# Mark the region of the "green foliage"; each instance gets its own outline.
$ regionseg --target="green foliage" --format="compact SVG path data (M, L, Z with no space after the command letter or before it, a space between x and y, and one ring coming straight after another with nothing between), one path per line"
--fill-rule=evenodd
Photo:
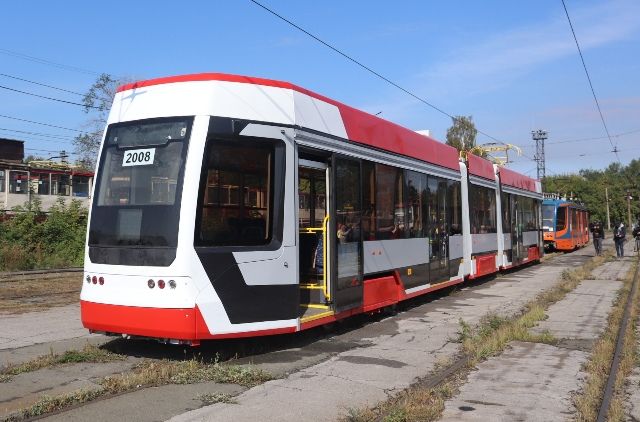
M612 226L617 221L628 223L628 215L626 195L628 191L633 197L631 204L631 212L632 220L636 222L640 215L640 160L633 160L626 166L622 166L618 163L612 163L604 170L580 170L578 174L571 174L546 177L543 182L545 192L558 193L564 196L578 198L588 207L591 215L591 220L599 220L606 223L606 204L605 187L608 191L611 222Z
M468 151L476 146L476 142L477 130L473 121L472 116L456 116L453 120L452 125L447 131L446 136L446 144L454 147L459 151Z
M87 211L78 200L73 200L67 205L61 197L47 215L42 212L40 202L36 196L31 202L13 209L15 214L10 218L0 222L0 270L8 271L41 268L58 268L76 266L81 266L83 261Z

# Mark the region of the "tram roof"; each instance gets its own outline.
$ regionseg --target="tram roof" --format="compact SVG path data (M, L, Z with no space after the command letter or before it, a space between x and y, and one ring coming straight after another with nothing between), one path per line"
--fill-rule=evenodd
M196 74L173 76L140 81L123 85L118 88L117 93L135 89L159 85L192 82L226 82L256 85L279 88L293 91L334 106L338 109L348 139L355 142L402 155L411 157L447 168L459 171L458 152L455 148L440 142L432 138L339 102L288 82L254 77L216 73L201 73ZM296 95L291 98L296 102ZM322 109L315 112L322 113Z
M505 167L501 167L499 171L501 184L506 185L525 190L538 193L542 193L541 185L539 181L516 172L512 170Z

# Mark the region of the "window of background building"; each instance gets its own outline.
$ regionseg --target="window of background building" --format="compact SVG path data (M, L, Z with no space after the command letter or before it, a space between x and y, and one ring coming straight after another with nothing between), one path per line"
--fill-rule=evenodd
M24 194L28 193L28 176L27 172L13 170L9 172L9 193L18 194Z
M49 180L49 173L44 173L30 172L31 182L31 189L33 193L37 193L39 195L49 195L49 189L50 185Z
M51 174L51 195L69 196L70 192L70 176L65 174Z
M5 192L5 180L6 182L5 175L5 170L0 170L0 192Z
M82 176L74 175L72 179L72 188L73 196L82 197L89 197L89 176ZM164 182L161 186L168 192L165 194L170 195L171 190ZM173 185L173 190L175 190L175 182ZM153 192L153 185L152 190Z

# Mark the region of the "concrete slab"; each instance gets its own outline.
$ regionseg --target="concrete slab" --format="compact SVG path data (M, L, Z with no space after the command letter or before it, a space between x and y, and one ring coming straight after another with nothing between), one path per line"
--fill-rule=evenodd
M551 306L547 312L548 318L531 330L535 332L550 331L560 342L558 346L514 342L509 349L499 356L484 362L470 376L458 395L445 403L443 421L474 421L478 420L507 421L546 421L565 420L573 414L572 393L579 391L586 376L581 369L588 358L593 344L603 332L617 292L623 285L623 281L608 280L584 280L562 300ZM616 266L619 272L629 268L623 261Z
M87 338L92 335L81 325L79 304L68 305L68 306L53 308L44 311L15 315L2 315L2 324L0 324L0 350L17 348L65 339L78 338Z
M235 398L237 404L220 403L173 417L171 421L201 421L216 420L255 421L257 414L263 420L294 421L306 420L323 421L334 420L347 413L348 409L373 405L430 373L438 359L452 356L460 346L452 341L458 336L460 318L473 325L488 313L511 315L520 311L523 305L537 294L555 284L563 270L585 262L593 252L582 250L569 255L560 256L543 265L531 267L470 286L455 294L439 298L377 323L363 327L360 347L340 352L328 360L246 391ZM560 362L568 356L580 363L581 351L559 350L556 359ZM260 367L260 359L251 358ZM568 378L575 378L577 369ZM522 368L527 364L522 360Z
M199 397L205 394L223 394L234 396L246 389L236 385L209 383L200 383L187 385L171 385L141 389L130 393L91 403L91 406L84 406L77 408L48 417L46 421L77 422L150 421L163 421L176 414L200 408L204 404ZM254 420L260 419L260 412L254 415ZM210 420L223 420L216 417Z
M90 363L75 364L43 369L35 372L24 373L14 376L10 382L0 383L0 418L14 411L32 404L45 395L52 396L69 393L81 389L93 389L98 387L97 381L106 376L128 370L135 365L136 360L131 358L129 362L117 362L103 363L98 365Z
M623 281L605 280L583 280L575 290L567 294L563 300L551 306L546 313L548 318L540 323L532 331L539 333L546 330L562 341L571 340L587 340L590 344L596 340L605 329L608 315L618 290L623 286Z
M592 278L600 280L624 280L627 275L634 257L615 258L615 261L605 262L603 265L592 271Z
M580 367L587 361L588 354L582 351L559 348L543 344L515 342L498 358L488 360L480 364L477 369L470 374L468 383L463 386L457 396L447 401L441 421L565 421L570 416L571 400L571 393L576 390L576 384L581 383L585 376Z

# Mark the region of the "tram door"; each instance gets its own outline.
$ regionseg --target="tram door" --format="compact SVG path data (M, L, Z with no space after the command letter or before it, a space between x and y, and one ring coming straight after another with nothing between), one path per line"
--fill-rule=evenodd
M510 195L511 213L511 229L512 251L512 264L517 265L522 262L524 250L523 243L523 231L522 214L520 210L520 206L518 196L512 194Z
M331 212L330 236L335 247L331 247L335 264L333 272L333 292L335 307L337 312L362 305L363 291L362 275L363 271L362 240L361 221L361 176L360 161L334 156L333 175L333 196L334 202L330 208Z
M327 241L329 231L328 204L328 190L329 172L327 163L300 159L298 170L298 216L299 236L298 241L300 297L303 315L310 313L320 312L329 308L328 303L330 299L329 286L330 262L327 255L329 245Z
M436 177L428 177L429 199L429 231L430 253L430 283L436 283L449 280L449 257L447 217L447 181Z

